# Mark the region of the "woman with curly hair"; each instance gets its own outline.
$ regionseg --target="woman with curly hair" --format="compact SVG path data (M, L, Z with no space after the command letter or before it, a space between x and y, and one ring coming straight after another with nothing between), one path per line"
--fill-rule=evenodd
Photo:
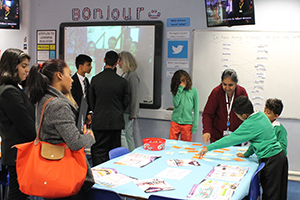
M169 138L170 139L178 140L180 134L180 139L184 141L192 141L192 133L196 132L198 128L199 114L199 101L198 92L196 88L192 87L192 81L190 75L186 71L182 70L177 70L174 74L171 81L171 91L173 95L173 102L174 108L172 116ZM194 110L194 116L192 115Z

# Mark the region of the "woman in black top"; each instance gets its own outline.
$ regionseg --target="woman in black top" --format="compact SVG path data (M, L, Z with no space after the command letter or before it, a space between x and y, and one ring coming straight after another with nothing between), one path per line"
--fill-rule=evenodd
M20 83L25 80L29 71L29 64L30 56L18 49L11 49L6 50L3 54L0 61L0 135L2 139L1 149L2 155L1 159L2 163L7 169L10 174L9 183L9 190L8 199L16 199L21 200L27 198L27 195L23 193L19 190L19 185L17 180L16 167L16 161L17 148L11 148L13 145L33 141L36 136L34 121L34 107L29 101Z

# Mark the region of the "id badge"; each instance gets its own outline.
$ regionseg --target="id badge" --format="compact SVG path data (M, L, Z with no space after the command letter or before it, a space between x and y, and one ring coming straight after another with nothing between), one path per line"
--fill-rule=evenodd
M231 131L225 130L223 132L223 136L227 136L230 135Z

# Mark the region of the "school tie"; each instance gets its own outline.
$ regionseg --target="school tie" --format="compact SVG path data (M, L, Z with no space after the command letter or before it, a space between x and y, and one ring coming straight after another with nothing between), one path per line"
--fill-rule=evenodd
M87 93L88 87L87 89L88 85L88 81L87 78L84 78L84 82L83 80L84 84L84 98L87 98Z

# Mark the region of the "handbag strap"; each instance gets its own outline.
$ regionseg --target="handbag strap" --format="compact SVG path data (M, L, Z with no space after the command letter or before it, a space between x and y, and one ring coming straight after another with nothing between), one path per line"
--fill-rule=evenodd
M51 100L55 98L56 97L52 97L48 99L47 99L42 108L40 119L38 130L37 135L34 141L35 146L36 145L40 142L40 137L39 139L41 129L41 125L43 120L44 113L46 106L50 101Z

